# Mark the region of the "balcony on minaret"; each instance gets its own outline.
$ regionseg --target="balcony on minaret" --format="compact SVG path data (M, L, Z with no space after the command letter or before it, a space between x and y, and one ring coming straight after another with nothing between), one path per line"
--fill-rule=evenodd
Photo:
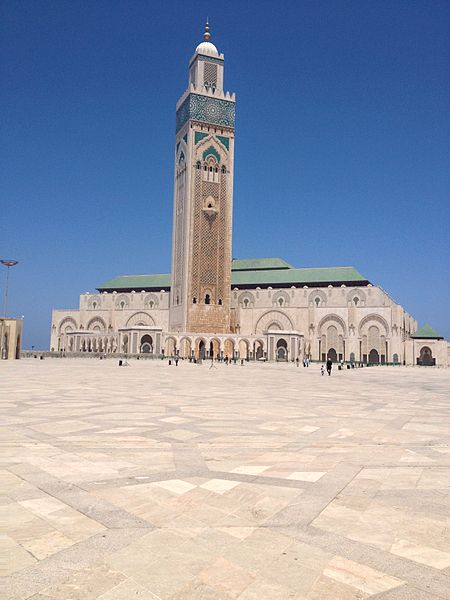
M219 212L216 203L215 199L211 196L209 196L205 201L203 209L202 209L204 214L206 215L209 220L213 220Z

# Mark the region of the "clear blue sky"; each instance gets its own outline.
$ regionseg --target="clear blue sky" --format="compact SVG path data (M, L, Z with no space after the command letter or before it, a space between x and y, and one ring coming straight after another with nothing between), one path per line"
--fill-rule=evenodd
M238 258L279 256L299 267L354 265L364 276L385 289L422 323L429 322L450 339L448 168L449 121L447 117L450 3L438 0L260 1L195 2L3 0L1 12L1 111L2 115L0 257L20 260L11 273L10 314L25 315L25 346L48 348L51 308L77 308L79 292L91 291L108 278L121 274L166 272L170 271L175 103L186 87L188 62L202 34L205 17L208 13L214 42L225 55L226 89L237 93L233 255Z

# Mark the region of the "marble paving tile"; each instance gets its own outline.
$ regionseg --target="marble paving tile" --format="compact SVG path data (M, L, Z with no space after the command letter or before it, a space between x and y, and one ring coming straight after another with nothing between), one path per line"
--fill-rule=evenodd
M229 594L231 598L238 598L241 594L254 580L256 575L252 572L237 565L223 558L220 558L209 567L201 572L199 576L201 580L212 588Z
M97 600L159 600L159 598L151 592L140 585L131 578L129 578L97 597Z
M0 525L6 534L3 544L7 562L0 597L10 600L128 599L159 600L366 600L447 600L449 587L450 521L450 406L448 402L450 370L379 367L338 372L331 378L321 378L318 368L297 369L291 364L245 364L245 368L182 364L177 370L168 368L166 361L133 361L130 370L119 369L115 361L90 359L3 362L0 383L0 438L2 450L0 477Z
M185 481L177 479L172 480L156 482L153 485L163 488L167 490L176 494L183 494L191 490L195 489L196 486L189 483Z
M328 564L322 573L327 577L355 588L370 595L384 592L404 584L406 582L361 564L341 557L334 557Z
M445 569L450 567L450 546L448 547L449 552L445 552L428 546L422 546L406 540L399 540L394 543L390 549L390 552L399 556L439 569Z
M174 430L168 431L163 434L167 437L168 437L181 441L185 441L190 440L196 438L200 436L200 434L187 430L181 429L178 429Z
M270 466L245 465L244 466L240 466L235 468L231 470L231 473L238 473L252 475L258 475L270 468Z
M326 474L326 472L314 471L307 472L294 472L289 475L287 479L310 482L315 482L317 481Z
M228 491L232 489L241 483L237 481L230 481L218 479L212 479L200 485L200 487L218 494L223 494Z
M4 558L2 561L0 568L0 575L4 577L22 569L37 562L35 557L29 552L8 536L2 535L0 538L0 553Z

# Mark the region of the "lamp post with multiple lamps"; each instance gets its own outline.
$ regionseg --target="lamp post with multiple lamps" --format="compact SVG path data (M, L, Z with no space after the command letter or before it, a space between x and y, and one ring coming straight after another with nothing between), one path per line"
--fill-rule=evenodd
M15 260L1 259L0 262L3 265L7 267L6 281L4 299L4 317L6 320L7 312L8 289L9 285L9 274L10 268L18 264L18 261Z

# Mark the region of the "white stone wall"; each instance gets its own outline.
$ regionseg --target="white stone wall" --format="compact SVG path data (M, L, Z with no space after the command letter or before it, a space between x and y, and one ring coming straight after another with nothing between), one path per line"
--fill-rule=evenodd
M436 340L412 340L409 335L417 330L417 322L381 288L370 285L362 287L333 286L316 288L307 286L278 289L231 289L231 305L235 315L235 328L232 333L219 335L212 333L198 334L169 333L169 291L146 292L81 294L79 310L53 310L50 349L57 351L121 352L122 330L149 331L161 331L161 348L168 355L185 347L197 354L202 339L208 353L211 342L214 341L215 352L252 358L259 346L266 359L276 356L276 343L286 338L288 350L288 360L309 357L314 360L322 360L331 348L335 348L337 360L369 360L369 351L376 349L381 360L415 365L423 345L429 346L438 366L448 366L448 342Z

